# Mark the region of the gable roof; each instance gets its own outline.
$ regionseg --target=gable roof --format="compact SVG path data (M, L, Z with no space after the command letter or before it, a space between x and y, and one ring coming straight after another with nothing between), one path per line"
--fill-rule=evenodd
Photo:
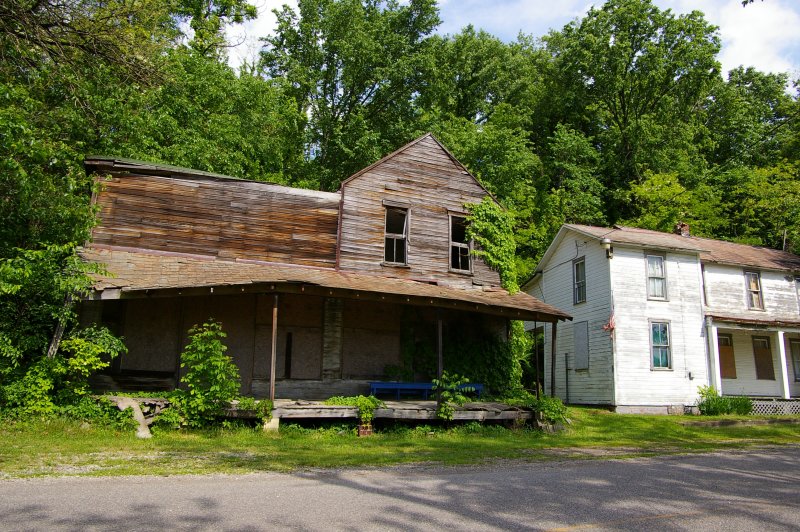
M562 231L570 230L594 239L601 240L608 237L613 244L664 250L682 251L698 255L703 262L771 270L800 272L800 256L784 251L758 246L754 246L700 237L688 236L623 226L615 226L610 228L571 224L564 224L559 232L563 239ZM547 251L554 247L555 239ZM544 264L547 252L540 263Z
M433 134L429 132L412 141L368 166L360 170L343 181L340 186L340 190L343 190L346 185L355 179L403 153L412 149L424 140L429 139L433 141L449 158L453 163L457 167L466 175L470 177L483 191L497 203L499 203L494 195L452 154Z

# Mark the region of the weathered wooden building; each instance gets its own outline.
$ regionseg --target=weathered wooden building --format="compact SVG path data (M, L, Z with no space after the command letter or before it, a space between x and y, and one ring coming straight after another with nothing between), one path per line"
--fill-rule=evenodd
M457 326L466 331L506 332L508 319L523 319L555 323L568 315L524 293L510 294L499 287L499 275L469 253L472 245L465 237L465 204L480 202L489 193L432 135L425 135L345 180L337 193L303 190L162 165L110 158L87 158L86 167L105 183L95 198L101 220L82 255L85 260L104 264L109 275L97 276L94 295L82 305L84 323L102 322L124 337L128 350L105 378L109 385L131 378L175 386L180 375L179 359L189 328L212 318L222 321L229 350L242 375L242 393L266 396L272 379L278 396L308 398L366 392L367 381L387 377L387 368L403 366L402 342L412 345L437 337L440 352L442 331Z

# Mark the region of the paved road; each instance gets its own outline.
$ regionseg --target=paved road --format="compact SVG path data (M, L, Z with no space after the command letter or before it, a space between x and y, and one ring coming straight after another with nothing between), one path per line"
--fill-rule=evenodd
M0 530L258 530L279 529L312 530L416 530L444 529L477 530L515 529L734 530L800 530L800 446L767 450L629 460L545 462L462 468L403 467L380 470L314 471L290 474L227 475L179 477L68 478L0 481Z

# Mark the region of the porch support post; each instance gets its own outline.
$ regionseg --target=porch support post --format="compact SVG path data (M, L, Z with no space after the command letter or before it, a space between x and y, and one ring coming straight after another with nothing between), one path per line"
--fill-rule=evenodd
M536 395L536 399L539 400L540 398L540 382L544 383L542 377L541 379L538 351L538 336L537 332L538 328L538 322L534 322L534 330L533 339L534 337L533 353L535 361L535 367L536 375L535 379ZM544 347L543 350L544 353Z
M274 404L275 396L275 377L276 367L277 345L277 331L278 309L278 296L277 292L274 296L272 315L271 356L270 371L270 399Z
M557 322L553 321L552 324L551 349L551 375L550 396L555 398L556 380L555 368L556 364L556 354L557 326Z
M439 307L437 310L437 354L438 360L437 373L438 379L441 379L443 374L444 369L443 356L443 330L442 311Z
M777 338L781 384L782 397L785 399L790 399L790 392L787 367L787 360L785 344L785 332L782 330L777 330Z
M707 328L709 351L708 359L709 371L709 379L710 385L714 387L721 396L722 394L722 385L720 361L719 354L718 327L714 325L710 317L707 321Z

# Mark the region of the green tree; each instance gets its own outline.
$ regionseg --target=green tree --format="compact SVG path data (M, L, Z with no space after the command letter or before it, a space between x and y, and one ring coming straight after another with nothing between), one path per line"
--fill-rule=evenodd
M568 125L594 138L600 148L605 184L612 192L644 181L646 169L655 172L677 171L681 176L688 176L703 167L694 142L699 133L695 110L702 103L718 74L719 66L716 58L720 45L715 27L707 23L700 12L676 16L668 10L660 10L647 0L609 0L600 9L592 8L584 19L569 24L560 32L551 33L546 39L546 48L553 55L555 82L566 95ZM609 218L612 222L628 212L620 195L611 194Z
M314 180L321 189L336 190L341 180L408 141L415 130L415 112L412 104L413 96L422 89L427 69L432 68L428 37L440 21L434 0L412 0L404 6L393 0L300 0L297 12L287 6L277 12L278 24L275 35L266 38L260 66L268 77L282 82L288 95L295 99L299 115L307 117L304 139L307 166L299 171Z
M187 20L193 34L189 44L192 49L201 55L222 59L226 56L223 52L228 44L225 39L224 30L227 25L240 23L257 18L257 7L243 0L175 0L174 12L180 19Z
M740 67L730 71L727 81L719 80L712 92L707 111L709 132L714 143L707 157L713 164L728 165L767 166L780 160L784 147L792 141L791 121L798 119L798 108L786 90L788 78L786 74L766 74L753 69Z

